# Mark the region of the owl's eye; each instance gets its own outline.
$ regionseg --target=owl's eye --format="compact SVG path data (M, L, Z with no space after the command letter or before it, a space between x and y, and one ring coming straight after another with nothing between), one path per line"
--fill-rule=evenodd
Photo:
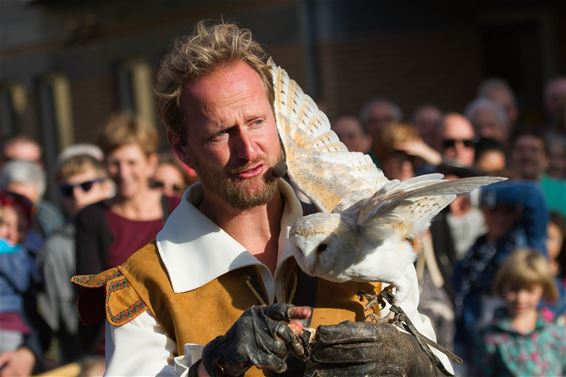
M325 252L323 251L327 250L327 244L319 244L317 248L317 252L320 253Z

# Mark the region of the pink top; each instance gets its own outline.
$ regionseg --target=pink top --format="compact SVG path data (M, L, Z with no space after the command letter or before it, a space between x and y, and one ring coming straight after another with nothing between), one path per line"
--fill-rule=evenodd
M0 312L0 329L5 330L9 330L18 332L25 335L31 333L30 329L25 322L22 317L20 313L14 312Z
M121 264L132 254L141 247L154 240L156 235L161 229L164 223L162 218L154 220L144 221L131 220L114 213L109 208L106 212L106 220L113 237L113 241L107 253L107 264L108 268L114 267Z

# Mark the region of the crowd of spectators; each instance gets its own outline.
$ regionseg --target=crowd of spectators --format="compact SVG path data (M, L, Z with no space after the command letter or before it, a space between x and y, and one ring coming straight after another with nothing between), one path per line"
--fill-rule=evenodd
M429 316L437 330L439 341L464 358L466 363L456 370L460 376L481 374L498 375L551 374L560 370L565 374L566 264L565 242L566 190L566 77L548 82L544 95L548 121L544 124L521 124L521 108L510 86L501 79L487 79L479 85L477 95L463 110L443 112L437 105L425 102L409 117L397 104L383 96L370 100L358 114L344 114L332 120L332 128L349 150L368 154L389 179L401 180L432 172L440 172L450 178L485 175L506 176L509 180L458 198L435 218L430 229L415 242L416 265L421 291L420 310ZM28 136L18 135L2 141L0 177L0 375L27 375L75 364L74 373L99 373L103 370L104 334L102 326L82 326L76 311L77 292L68 281L74 274L94 274L120 264L137 249L153 239L170 212L178 203L186 187L199 179L169 151L159 151L156 131L129 114L113 114L101 128L96 144L75 144L61 151L54 177L60 197L44 199L47 181L40 144ZM77 304L89 305L88 297Z

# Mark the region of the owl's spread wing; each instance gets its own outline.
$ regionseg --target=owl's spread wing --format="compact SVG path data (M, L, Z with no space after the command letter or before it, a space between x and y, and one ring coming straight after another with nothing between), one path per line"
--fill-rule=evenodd
M344 144L340 142L337 136L330 128L330 122L324 113L319 110L312 98L305 94L295 81L290 79L286 71L271 62L275 95L274 108L278 130L285 151L289 177L294 184L315 203L322 212L334 211L340 203L340 208L345 208L361 197L368 197L388 181L367 155L355 152L349 152Z
M429 174L409 179L402 182L395 180L391 181L385 185L367 200L359 212L357 221L358 225L365 230L364 235L381 239L386 238L387 234L395 230L408 237L414 237L425 231L429 226L432 218L455 199L456 195L467 193L482 186L507 179L499 177L475 177L450 180L443 180L441 174Z

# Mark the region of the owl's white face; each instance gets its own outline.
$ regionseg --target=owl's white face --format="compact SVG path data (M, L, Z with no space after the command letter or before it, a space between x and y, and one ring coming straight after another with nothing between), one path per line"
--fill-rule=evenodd
M294 250L295 258L301 269L310 275L315 276L325 276L330 273L334 267L337 260L337 256L341 248L341 240L337 233L340 226L340 216L333 214L318 213L297 219L291 228L290 233L290 240L297 248Z

